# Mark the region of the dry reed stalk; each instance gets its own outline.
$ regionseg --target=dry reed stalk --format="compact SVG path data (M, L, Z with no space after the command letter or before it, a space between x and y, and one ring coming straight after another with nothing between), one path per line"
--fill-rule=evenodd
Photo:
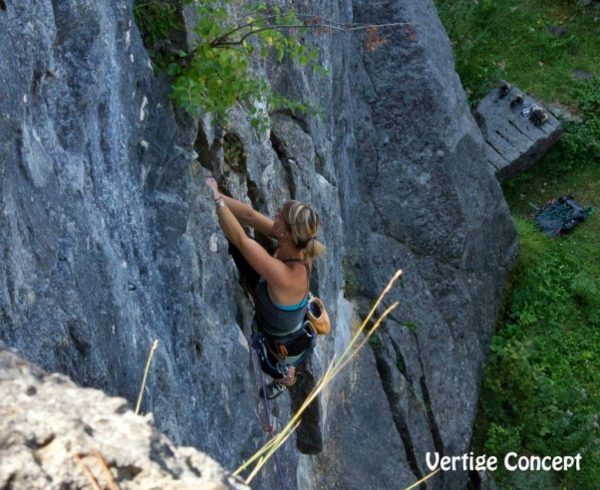
M77 454L72 457L80 467L88 479L93 489L94 490L102 490L98 483L95 477L91 471L83 461L80 454Z
M401 275L402 271L398 270L390 280L371 309L369 313L348 345L339 358L333 358L323 376L307 397L304 402L291 419L282 430L261 448L247 461L233 473L234 477L238 475L253 463L258 460L254 468L245 482L248 486L258 472L271 457L293 433L300 423L299 419L308 406L318 395L364 346L385 318L398 306L397 302L388 307L375 323L364 338L356 345L358 340L384 297L390 290L394 283Z
M411 490L415 488L436 474L440 471L439 467L438 469L425 476L425 477L414 483L408 487L407 487L403 490Z
M113 476L105 460L102 455L97 449L93 448L91 451L98 461L99 462L105 476L108 484L109 490L119 490L118 486L114 480Z
M135 414L138 415L140 410L144 391L150 366L152 361L153 356L158 347L158 340L154 340L149 352L145 368L141 385L137 401L135 410Z

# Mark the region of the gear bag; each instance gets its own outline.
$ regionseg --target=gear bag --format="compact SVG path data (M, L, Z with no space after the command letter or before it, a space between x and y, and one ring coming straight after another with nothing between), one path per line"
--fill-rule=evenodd
M534 220L541 231L548 236L553 237L559 236L565 234L577 225L585 220L591 211L591 207L585 208L582 206L570 196L563 196L549 201L535 214Z

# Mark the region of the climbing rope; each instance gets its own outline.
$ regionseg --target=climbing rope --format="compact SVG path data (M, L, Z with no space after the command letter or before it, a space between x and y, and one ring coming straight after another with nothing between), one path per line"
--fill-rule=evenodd
M275 436L276 432L274 424L272 423L270 406L267 394L266 384L260 364L259 360L260 344L261 340L257 337L253 336L252 345L254 352L253 360L255 369L259 374L259 380L261 387L262 396L260 396L262 400L266 418L266 425L264 429L271 439ZM274 456L277 470L280 480L282 490L286 490L285 484L278 453L276 452Z

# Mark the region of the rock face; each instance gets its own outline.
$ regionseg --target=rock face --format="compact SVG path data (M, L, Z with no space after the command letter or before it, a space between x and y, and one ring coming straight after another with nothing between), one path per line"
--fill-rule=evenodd
M478 105L474 113L486 142L486 157L501 182L509 177L525 170L531 166L557 142L563 131L562 125L550 110L544 109L542 104L523 92L517 87L504 85L509 89L502 91L497 88L485 97ZM531 113L534 107L542 108L549 117L543 124L535 124Z
M323 219L322 241L328 246L328 259L315 265L312 290L326 302L335 325L335 334L321 340L312 361L316 375L351 337L352 313L345 296L367 305L397 268L405 269L404 282L392 295L401 302L374 349L365 351L352 368L321 399L326 452L318 456L300 456L291 442L279 454L284 478L290 488L386 488L390 482L409 483L426 474L425 452L436 450L452 456L468 450L485 354L507 270L516 252L516 237L498 184L485 163L484 141L470 113L452 62L451 48L430 0L289 2L299 10L345 23L407 22L406 26L380 30L385 42L375 49L367 34L308 35L332 75L326 79L291 64L258 66L256 70L287 95L322 107L323 118L273 114L269 134L254 131L243 108L233 110L227 133L174 111L168 99L168 81L155 76L133 20L130 1L63 0L50 2L8 1L0 14L1 95L0 118L0 338L46 370L69 374L77 383L134 401L151 340L161 341L148 381L143 412L153 412L158 427L176 443L199 448L232 470L264 443L256 378L247 337L251 314L202 180L211 173L233 195L272 215L290 197L311 202ZM253 483L254 488L277 488L280 482L274 465L268 465ZM467 475L447 473L433 482L431 488L464 488ZM286 422L290 415L290 399L284 396L274 405L277 419ZM363 451L356 443L368 431Z
M353 70L356 96L352 97L357 150L356 166L360 184L360 200L349 204L349 213L363 217L355 246L349 249L363 292L376 291L393 269L404 269L404 282L390 299L401 301L381 338L380 348L375 350L379 372L413 474L421 477L428 473L424 457L429 450L453 456L467 451L477 408L477 397L487 345L492 331L506 271L517 250L516 236L502 194L491 172L483 166L484 152L482 137L469 112L464 92L452 64L451 48L431 2L354 2L354 22L367 23L385 20L409 23L409 30L395 29L380 49L363 54L364 67ZM448 473L436 477L431 488L465 488L465 475ZM347 231L357 223L346 218Z
M104 488L118 482L121 489L204 489L220 490L249 488L229 477L214 460L190 447L177 448L151 424L151 416L139 417L131 411L125 399L108 397L99 390L80 388L63 375L49 374L29 364L0 344L0 487L18 490L88 488L94 479ZM86 476L85 469L93 476Z

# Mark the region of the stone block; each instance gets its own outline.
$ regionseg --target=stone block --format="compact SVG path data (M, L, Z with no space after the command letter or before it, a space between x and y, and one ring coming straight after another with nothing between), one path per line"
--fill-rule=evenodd
M511 176L529 168L554 145L562 133L563 129L558 119L542 104L516 87L507 86L507 90L503 94L502 83L479 103L474 113L475 118L479 125L486 142L486 160L492 166L499 181L504 181ZM527 113L534 105L543 108L548 115L548 119L542 124L535 124L531 118L527 117ZM522 96L522 102L519 102L518 96Z

